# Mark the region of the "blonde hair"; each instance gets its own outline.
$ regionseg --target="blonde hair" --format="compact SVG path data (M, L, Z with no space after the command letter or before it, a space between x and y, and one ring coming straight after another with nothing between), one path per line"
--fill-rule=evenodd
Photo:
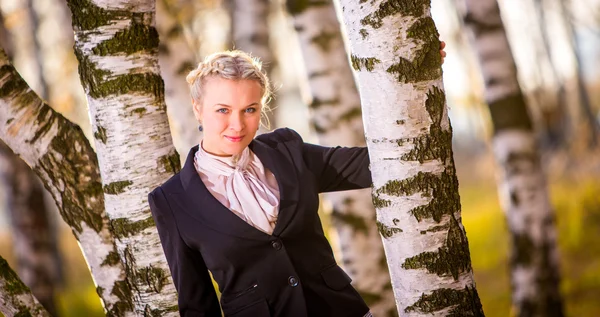
M190 71L186 78L190 88L191 97L195 103L202 104L203 88L208 78L214 77L218 77L231 80L252 80L258 82L262 89L262 96L261 100L262 106L261 115L266 121L265 127L269 129L270 122L265 112L270 110L267 104L271 97L271 91L269 79L262 69L262 63L258 58L254 57L247 53L239 50L232 50L214 53L205 57L204 61L199 63L196 69Z

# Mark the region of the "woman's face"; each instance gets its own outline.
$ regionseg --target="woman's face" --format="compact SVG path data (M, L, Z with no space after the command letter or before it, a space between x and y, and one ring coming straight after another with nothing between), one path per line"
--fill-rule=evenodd
M194 113L203 126L203 141L202 145L205 151L212 154L222 156L228 156L241 153L253 139L260 125L260 119L262 91L260 84L256 81L250 80L229 80L218 77L208 78L203 88L203 98L201 106L194 102Z

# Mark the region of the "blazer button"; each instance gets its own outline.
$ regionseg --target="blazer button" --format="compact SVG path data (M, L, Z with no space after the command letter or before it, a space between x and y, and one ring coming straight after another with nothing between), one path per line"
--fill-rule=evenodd
M290 286L295 287L297 286L299 282L298 281L296 277L292 276L291 275L288 279L288 282Z
M282 243L280 241L276 240L277 241L272 241L272 247L277 250L280 250L282 247Z

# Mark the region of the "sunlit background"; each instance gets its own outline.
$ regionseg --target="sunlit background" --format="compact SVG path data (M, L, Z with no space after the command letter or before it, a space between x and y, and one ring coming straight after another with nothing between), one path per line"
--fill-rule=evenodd
M562 283L561 288L568 316L600 316L600 189L600 153L588 144L585 130L570 134L566 144L556 144L553 132L560 113L566 112L575 127L587 120L600 122L600 0L499 0L511 47L517 63L521 88L525 92L542 151L544 164L549 180L552 201L557 215ZM464 225L468 236L477 286L486 316L508 316L510 312L510 293L508 259L509 237L496 192L495 167L489 144L491 133L489 115L483 99L483 85L477 60L456 8L456 0L432 0L432 12L442 40L446 42L448 55L443 66L446 93L454 135L454 152L459 176ZM34 90L54 108L82 127L89 138L91 134L85 98L77 72L77 61L73 53L73 33L70 22L70 13L63 0L0 0L2 45L11 45L14 65ZM269 18L271 42L277 60L270 65L276 93L276 127L286 126L298 130L307 141L318 142L309 125L310 114L307 104L307 91L303 63L298 42L282 0L274 0ZM102 308L81 252L70 230L53 207L53 222L57 227L62 265L59 288L56 300L60 316L103 316ZM166 2L174 9L169 13L183 25L186 38L198 61L208 53L232 47L229 42L230 18L222 2L215 0L189 1L157 0ZM6 191L0 188L0 254L15 268L11 230L4 204ZM592 118L585 117L580 110L587 106L592 110ZM583 92L588 95L589 105L584 104ZM46 197L47 205L54 207L51 198ZM327 218L329 213L325 209L322 217ZM565 91L563 98L558 91Z

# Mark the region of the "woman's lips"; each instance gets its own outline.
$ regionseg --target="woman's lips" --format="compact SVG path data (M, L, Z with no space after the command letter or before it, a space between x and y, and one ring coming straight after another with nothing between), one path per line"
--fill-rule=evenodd
M225 136L225 138L232 142L239 142L244 138L242 137L244 136L236 137Z

